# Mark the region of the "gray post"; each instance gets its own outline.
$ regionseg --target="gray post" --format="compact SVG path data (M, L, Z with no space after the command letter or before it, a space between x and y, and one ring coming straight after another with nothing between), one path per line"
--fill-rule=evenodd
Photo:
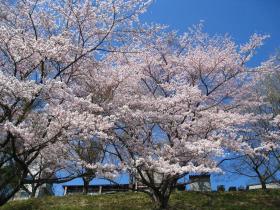
M64 191L64 197L67 193L67 186L65 186Z

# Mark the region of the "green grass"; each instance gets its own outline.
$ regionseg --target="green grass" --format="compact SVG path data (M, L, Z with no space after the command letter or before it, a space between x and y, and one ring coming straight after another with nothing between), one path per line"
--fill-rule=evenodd
M103 195L89 196L78 195L74 196L56 197L46 197L39 199L32 199L21 201L13 201L8 203L2 207L0 207L0 210L151 210L155 208L149 198L146 194L130 192L128 193L120 193ZM176 192L171 195L169 206L169 210L186 210L190 209L197 210L211 209L216 210L280 210L280 190L263 191L259 190L257 191L231 192L214 192L210 193L190 192Z

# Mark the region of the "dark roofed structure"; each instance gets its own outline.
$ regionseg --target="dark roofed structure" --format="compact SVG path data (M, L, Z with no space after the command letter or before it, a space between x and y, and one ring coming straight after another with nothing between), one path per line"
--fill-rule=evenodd
M129 184L122 184L116 185L108 184L104 184L102 185L90 185L88 191L89 194L93 194L110 193L116 192L123 191L121 192L129 191L130 189ZM79 194L83 193L83 185L63 185L64 191L64 195L73 194Z
M103 184L101 185L90 185L88 190L88 194L98 194L107 193L124 192L131 191L129 190L136 189L130 184ZM83 192L83 185L63 185L64 191L64 195L78 194L82 194ZM179 182L176 186L176 189L180 191L184 191L185 189L185 184L179 184ZM138 189L144 189L148 187L144 186L138 186L137 190Z
M191 175L189 176L190 186L190 190L193 191L211 191L211 186L210 175L208 174L204 174L200 175Z

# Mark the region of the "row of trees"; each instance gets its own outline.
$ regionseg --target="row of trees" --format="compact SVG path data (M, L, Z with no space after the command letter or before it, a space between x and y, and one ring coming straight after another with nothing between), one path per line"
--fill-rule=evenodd
M90 180L95 177L104 177L112 180L120 173L125 171L147 186L145 190L160 208L166 208L170 194L180 178L192 173L218 173L222 171L222 165L226 160L246 157L245 161L251 160L258 161L264 166L273 159L278 168L268 171L275 178L279 170L279 115L274 110L277 101L275 97L266 97L263 81L280 69L275 57L256 68L251 68L246 65L267 36L254 34L246 44L238 45L228 36L210 36L203 32L201 24L191 28L182 35L172 32L168 32L165 26L141 24L137 17L148 8L151 0L29 0L7 1L0 2L0 178L0 205L4 204L26 183L31 183L34 189L46 182L63 182L79 177L83 178L86 192Z

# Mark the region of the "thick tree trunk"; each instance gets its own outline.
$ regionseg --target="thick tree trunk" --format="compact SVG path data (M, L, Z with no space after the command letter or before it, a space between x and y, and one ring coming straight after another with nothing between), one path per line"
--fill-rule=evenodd
M159 209L163 210L168 208L168 204L171 191L171 189L166 189L164 192L160 191L154 191L152 194L152 198L156 205Z
M10 200L19 190L20 189L20 185L19 185L13 189L8 193L2 192L0 194L0 206L4 205L4 204Z
M169 200L169 196L164 196L160 198L160 209L167 209Z
M19 191L23 183L23 178L27 176L27 170L23 170L23 171L20 176L16 176L17 181L16 185L14 185L10 184L11 180L10 181L11 177L6 178L8 179L2 180L0 180L4 183L0 185L0 206L4 205L7 202ZM18 170L20 170L19 168L18 166ZM12 177L15 178L15 176Z

